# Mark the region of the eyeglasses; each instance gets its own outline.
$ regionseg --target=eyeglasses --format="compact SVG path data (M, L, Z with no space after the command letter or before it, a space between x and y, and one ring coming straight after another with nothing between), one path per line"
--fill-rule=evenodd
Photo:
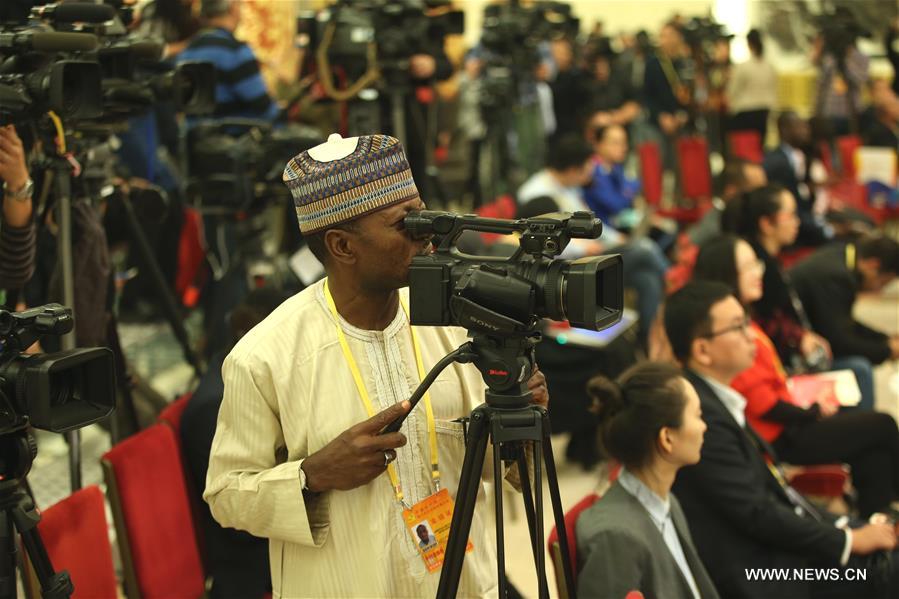
M702 338L711 339L718 336L733 332L740 331L746 336L750 330L751 320L749 316L745 316L743 320L738 324L728 327L718 331L709 333L701 336Z

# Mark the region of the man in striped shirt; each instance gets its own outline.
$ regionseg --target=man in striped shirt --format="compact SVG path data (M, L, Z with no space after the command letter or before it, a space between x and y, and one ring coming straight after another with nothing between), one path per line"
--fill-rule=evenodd
M269 95L261 75L257 59L252 49L245 43L236 39L234 33L240 21L240 0L203 0L201 7L204 28L177 57L177 62L194 61L210 61L216 68L215 116L219 118L234 117L256 119L273 122L279 114L279 108Z
M31 198L33 185L26 164L24 146L13 125L0 126L0 178L3 188L2 211L2 222L0 222L0 297L0 304L6 304L5 289L21 289L31 276L34 269L36 238L34 226L32 222L32 203Z

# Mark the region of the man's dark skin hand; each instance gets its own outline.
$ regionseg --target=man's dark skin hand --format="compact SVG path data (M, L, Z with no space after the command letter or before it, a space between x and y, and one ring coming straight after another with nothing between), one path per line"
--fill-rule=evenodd
M321 492L331 490L350 490L367 484L386 470L385 452L389 452L391 462L396 458L395 449L404 446L408 439L399 432L380 435L379 431L399 417L406 415L411 403L405 401L387 408L374 416L346 430L320 450L303 460L302 468L306 478L306 487L313 492ZM533 403L548 409L549 397L545 376L536 366L527 386L533 395Z
M410 407L410 401L403 401L388 408L368 419L349 428L321 449L305 459L301 467L306 476L306 487L313 492L321 492L331 490L350 490L367 484L386 470L385 452L389 452L391 463L396 456L395 449L404 446L408 439L399 432L380 435L379 431L398 417L406 415Z
M549 399L549 395L545 377L535 364L533 373L528 382L528 387L532 394L532 403L548 409Z

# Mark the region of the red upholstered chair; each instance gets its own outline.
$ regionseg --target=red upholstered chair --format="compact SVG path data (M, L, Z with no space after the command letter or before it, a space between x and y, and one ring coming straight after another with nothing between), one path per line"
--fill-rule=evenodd
M130 599L167 599L173 597L188 599L204 595L205 578L196 542L195 526L192 518L182 462L174 432L168 425L156 424L116 445L101 458L115 522L125 573L125 589Z
M802 247L789 250L783 252L778 256L778 260L784 270L788 270L816 251L814 247Z
M840 158L842 178L855 181L856 171L857 171L855 159L855 154L862 144L861 138L856 135L848 135L846 136L838 137L836 141L837 150Z
M712 184L707 140L700 136L680 137L676 143L676 148L681 179L682 194L685 198L697 202L710 199L712 195Z
M592 506L602 496L592 493L583 498L564 514L566 534L570 557L570 566L576 582L577 572L576 537L576 523L579 516L582 512ZM556 577L557 589L561 599L574 599L568 597L567 587L565 587L561 547L556 526L551 529L547 542L548 548Z
M648 205L658 208L661 202L662 196L662 184L663 170L659 145L655 142L643 142L638 148L638 152L641 168L641 179L643 194Z
M761 137L758 131L752 130L741 130L737 131L731 131L728 136L731 157L747 160L756 163L762 163L764 157Z
M67 570L74 585L73 599L115 599L117 595L117 583L109 540L103 493L98 486L92 485L79 490L42 512L38 529L55 571ZM29 567L32 575L28 578L36 585L38 581Z
M830 498L839 498L843 496L850 475L848 466L839 464L816 466L806 466L790 476L790 485L802 494Z
M488 204L484 204L475 210L478 216L488 218L511 219L515 218L517 211L517 205L514 198L509 195L504 195L499 197L494 201ZM480 235L485 243L489 245L496 242L502 235L493 233L481 233Z
M820 159L825 169L828 176L832 178L837 176L834 168L832 154L830 146L826 141L823 141L818 144Z
M158 421L171 427L175 434L176 439L180 439L180 421L187 404L193 393L186 393L172 402L162 410L158 416Z
M206 543L199 524L202 520L202 497L203 489L197 489L192 477L187 475L187 464L181 444L180 424L184 412L192 396L190 391L169 404L158 416L158 422L171 428L175 434L176 441L185 471L185 483L190 503L191 513L197 534L196 541L202 562L207 565Z
M198 211L187 207L184 211L184 222L179 239L178 254L178 265L175 286L178 294L185 306L192 307L197 303L199 292L197 287L205 257L202 240L202 220Z

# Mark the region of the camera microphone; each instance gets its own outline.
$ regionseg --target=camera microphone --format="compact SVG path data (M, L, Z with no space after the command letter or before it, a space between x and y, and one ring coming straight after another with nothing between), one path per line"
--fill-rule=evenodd
M0 33L0 48L31 50L42 52L68 52L91 51L96 49L98 45L98 38L93 34L86 33L41 31L34 32L30 31L17 33Z
M110 5L79 2L73 3L59 3L32 8L31 17L44 18L57 22L73 23L78 22L101 24L115 18L115 9Z

